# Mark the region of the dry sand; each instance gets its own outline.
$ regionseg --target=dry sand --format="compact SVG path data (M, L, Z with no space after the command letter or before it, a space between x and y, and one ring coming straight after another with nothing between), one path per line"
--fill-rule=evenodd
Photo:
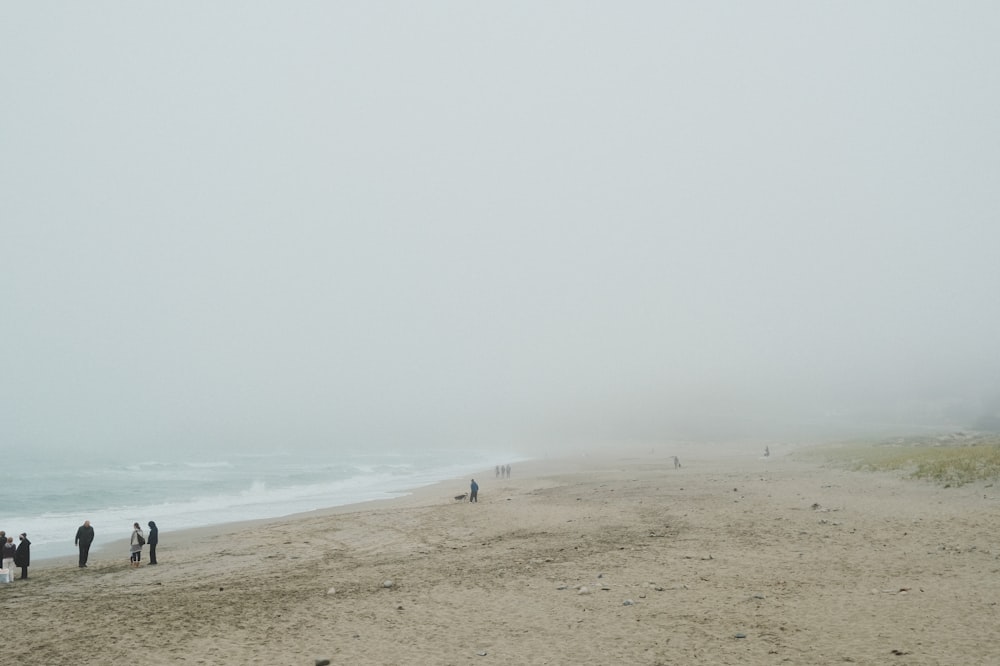
M66 559L35 562L28 580L0 586L6 656L24 664L254 664L311 666L322 657L334 664L907 664L1000 664L999 490L984 484L947 489L894 476L823 468L775 452L767 461L745 452L714 459L685 454L678 471L666 455L623 451L620 458L580 458L519 464L508 481L483 472L478 505L451 499L468 488L466 478L422 489L408 497L270 521L175 534L161 526L160 565L130 569L125 543L92 554L87 570Z

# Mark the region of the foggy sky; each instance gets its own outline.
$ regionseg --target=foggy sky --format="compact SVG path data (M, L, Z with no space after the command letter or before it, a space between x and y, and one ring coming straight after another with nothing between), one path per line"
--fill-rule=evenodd
M0 436L6 449L118 448L502 446L522 448L778 433L845 423L970 426L1000 403L1000 76L1000 6L990 2L754 3L578 2L555 2L3 3L0 15Z

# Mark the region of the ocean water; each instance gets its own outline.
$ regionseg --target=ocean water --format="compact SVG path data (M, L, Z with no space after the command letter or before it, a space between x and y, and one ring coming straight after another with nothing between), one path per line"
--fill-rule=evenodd
M88 456L68 456L37 458L18 456L17 469L8 468L0 483L0 529L15 537L25 531L32 543L32 560L75 554L74 535L84 520L90 520L96 531L95 550L112 541L129 537L133 523L138 521L145 531L148 520L156 521L164 544L168 542L170 531L237 521L279 517L329 507L398 496L414 488L487 470L491 479L494 465L524 459L510 454L472 450L424 451L401 453L307 453L296 452L207 454L174 459L164 456L129 459ZM456 492L466 491L464 480L456 485Z

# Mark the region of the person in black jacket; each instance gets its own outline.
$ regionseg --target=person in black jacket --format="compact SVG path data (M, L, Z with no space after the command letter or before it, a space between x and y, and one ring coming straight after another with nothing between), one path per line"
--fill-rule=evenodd
M21 533L19 537L20 541L15 553L14 564L21 568L21 579L28 579L27 569L30 563L30 540L28 540L26 533Z
M149 565L157 565L156 554L156 548L158 541L158 529L154 521L149 521L148 524L149 530L148 537L146 542L149 547Z
M75 539L75 542L79 549L79 567L83 568L87 566L88 557L90 548L95 536L94 530L88 519L78 528Z

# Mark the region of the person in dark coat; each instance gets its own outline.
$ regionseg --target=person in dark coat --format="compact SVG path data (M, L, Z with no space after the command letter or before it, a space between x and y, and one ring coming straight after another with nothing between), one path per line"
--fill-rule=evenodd
M78 528L75 539L75 542L79 549L79 568L86 568L89 555L89 551L92 543L95 537L95 532L88 519Z
M146 543L149 547L149 565L157 565L156 554L156 548L158 541L158 528L153 520L148 522L149 531Z
M14 564L22 569L20 579L27 579L28 575L27 571L30 564L30 540L28 540L26 533L21 533L19 537L20 541L15 553Z
M470 495L469 502L478 502L477 496L479 487L475 479L472 479L470 486Z

